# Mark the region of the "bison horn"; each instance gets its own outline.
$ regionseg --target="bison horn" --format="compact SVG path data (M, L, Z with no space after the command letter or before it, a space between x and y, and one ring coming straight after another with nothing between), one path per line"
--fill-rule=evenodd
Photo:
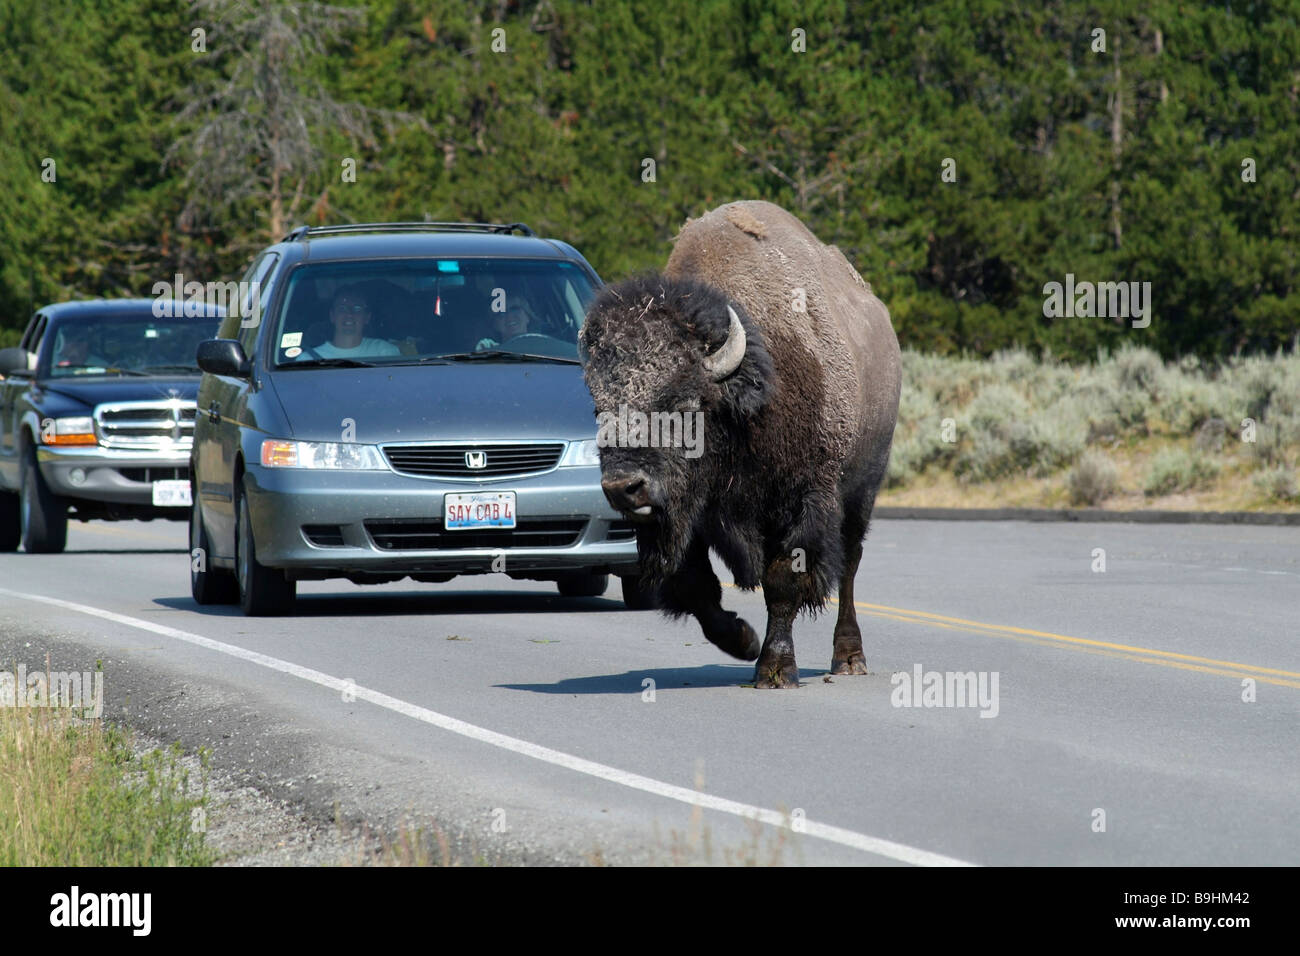
M746 349L746 334L737 314L731 305L727 305L730 322L727 340L716 351L704 357L704 365L711 374L714 380L722 380L736 371L744 356Z

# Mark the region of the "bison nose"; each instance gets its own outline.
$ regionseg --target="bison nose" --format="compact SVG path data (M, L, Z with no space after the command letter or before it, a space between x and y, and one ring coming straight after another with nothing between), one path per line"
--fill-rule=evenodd
M620 511L648 514L650 509L650 499L648 482L644 475L617 475L601 479L602 488L607 499L613 508Z

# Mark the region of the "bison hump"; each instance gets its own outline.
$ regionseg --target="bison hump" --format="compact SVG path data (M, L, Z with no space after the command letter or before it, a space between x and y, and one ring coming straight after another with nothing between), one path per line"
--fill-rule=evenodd
M759 239L766 238L767 234L767 226L744 207L736 204L732 204L726 207L725 215L729 222L741 230Z

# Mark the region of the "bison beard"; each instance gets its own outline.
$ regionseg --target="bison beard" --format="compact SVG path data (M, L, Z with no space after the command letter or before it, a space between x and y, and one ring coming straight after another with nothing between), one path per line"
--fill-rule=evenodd
M646 413L698 408L704 417L703 454L693 461L674 448L601 448L602 483L612 506L635 520L643 583L656 593L661 610L672 616L694 615L709 640L731 655L756 662L755 684L761 688L798 685L791 630L797 612L820 610L838 580L841 600L834 635L832 671L840 675L867 673L853 602L853 584L875 496L885 472L896 414L900 381L898 347L885 308L838 251L817 241L797 219L770 203L749 202L726 205L684 226L665 275L640 276L604 289L589 308L581 339L586 378L599 414L624 406ZM709 561L710 548L720 556L742 588L762 587L769 614L765 641L744 621L721 607L721 587ZM805 290L807 311L791 310L791 289Z

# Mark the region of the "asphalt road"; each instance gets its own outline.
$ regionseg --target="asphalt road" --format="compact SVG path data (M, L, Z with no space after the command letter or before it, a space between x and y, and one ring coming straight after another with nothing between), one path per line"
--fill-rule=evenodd
M869 537L856 588L870 676L827 680L834 613L795 624L801 688L771 693L746 687L753 670L708 646L695 624L623 609L615 584L604 599L561 599L549 585L490 576L362 589L343 582L302 583L297 617L245 620L235 609L199 609L189 598L184 524L74 524L63 556L0 555L0 669L43 666L48 650L55 668L87 670L103 658L109 718L123 715L162 736L213 746L216 762L242 765L268 792L386 824L400 817L467 835L485 858L530 861L846 863L850 864L1295 864L1300 862L1300 747L1300 528L877 521ZM890 675L921 672L974 673L988 694L980 706L899 706L905 685ZM723 600L763 631L763 597L731 588Z

